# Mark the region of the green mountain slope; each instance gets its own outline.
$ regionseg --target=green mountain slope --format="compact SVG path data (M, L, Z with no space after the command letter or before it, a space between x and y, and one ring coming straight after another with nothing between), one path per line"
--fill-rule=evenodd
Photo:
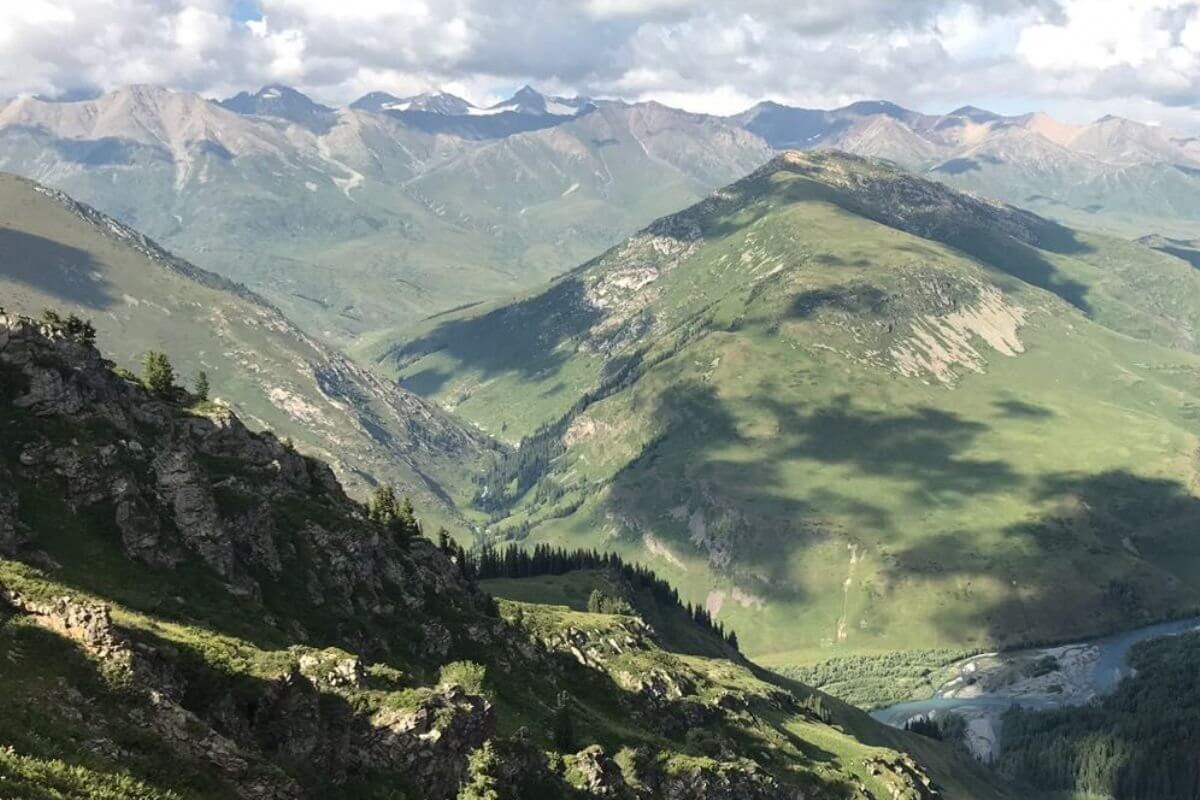
M214 396L227 401L256 426L269 428L330 461L341 477L360 489L376 479L394 481L429 506L450 514L450 499L474 464L480 463L488 446L482 438L455 423L408 392L380 380L296 328L274 308L245 289L172 256L141 235L60 194L14 176L0 175L0 306L35 316L50 306L91 318L119 365L138 373L144 352L154 349L172 352L180 378L189 384L201 369L207 372Z
M1200 379L1194 331L1200 319L1200 276L1188 263L1132 243L1079 233L1017 209L976 199L874 161L830 153L791 153L684 212L668 217L540 292L508 304L441 317L367 352L412 388L523 447L479 485L475 507L490 518L492 536L603 547L649 563L737 632L747 651L777 663L906 648L968 648L1073 636L1176 612L1200 603L1200 551L1189 534L1200 514L1194 494Z
M401 524L379 524L342 493L329 469L271 436L251 433L227 410L201 412L158 399L112 370L95 349L24 318L0 313L0 785L5 798L318 798L617 798L701 800L832 798L1001 798L1018 796L986 769L940 743L880 726L859 711L768 673L716 646L702 656L673 652L643 618L632 614L584 613L562 606L496 601L480 591L461 552L449 554Z

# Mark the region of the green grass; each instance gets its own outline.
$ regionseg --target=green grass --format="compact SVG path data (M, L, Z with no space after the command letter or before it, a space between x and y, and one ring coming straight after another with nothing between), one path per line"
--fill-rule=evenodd
M762 663L780 674L821 690L860 708L868 709L886 706L907 700L928 697L953 674L950 665L973 654L972 651L946 649L897 651L879 655L856 655L844 656L809 665L788 664L786 655L765 659Z
M493 519L492 534L607 550L647 563L738 633L745 652L777 664L812 664L842 655L939 648L968 650L1035 640L1066 639L1132 625L1200 605L1200 551L1186 533L1199 518L1194 454L1200 441L1200 359L1185 332L1200 326L1200 276L1183 262L1127 242L1074 232L983 206L939 207L936 190L882 168L846 162L867 188L846 190L832 161L763 175L733 187L730 199L683 213L704 232L694 252L678 265L655 253L617 249L538 294L495 309L470 309L432 321L410 341L374 350L411 385L489 430L514 438L555 422L569 443L536 486ZM959 359L945 383L926 365L904 374L896 351L920 342L913 325L951 354L964 351L945 328L973 309L995 323L982 292L992 286L1024 319L1016 334L1022 351L1006 356L974 332L961 341L977 355ZM582 300L609 276L652 267L659 278L601 313ZM631 383L597 394L592 389L634 357L641 360ZM1002 233L1015 225L1042 250ZM893 184L930 198L905 200ZM585 395L582 411L561 419Z

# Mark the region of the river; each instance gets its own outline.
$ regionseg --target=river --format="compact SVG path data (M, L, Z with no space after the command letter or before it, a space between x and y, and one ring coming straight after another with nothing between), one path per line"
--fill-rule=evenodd
M1053 647L985 654L965 659L953 665L954 677L942 684L930 698L904 702L871 711L872 717L894 727L901 727L914 717L952 711L965 717L968 723L967 743L977 756L988 759L998 755L1000 719L1006 709L1018 704L1025 708L1048 709L1084 703L1096 696L1112 690L1120 680L1129 675L1128 652L1133 645L1143 640L1200 629L1200 617L1151 625L1091 640ZM1031 677L1027 666L1051 657L1058 668Z

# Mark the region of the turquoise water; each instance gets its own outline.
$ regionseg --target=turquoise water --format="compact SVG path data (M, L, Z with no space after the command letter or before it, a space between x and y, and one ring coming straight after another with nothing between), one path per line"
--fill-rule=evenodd
M1099 694L1110 691L1120 680L1129 675L1128 652L1133 645L1144 640L1166 635L1175 635L1200 628L1200 617L1156 624L1083 642L1073 643L1065 646L1095 646L1098 650L1098 657L1089 678L1092 689ZM1013 697L1001 691L972 698L947 698L936 695L928 699L909 701L870 711L872 717L894 727L902 727L906 721L917 715L928 715L931 711L972 708L1002 711L1018 703L1024 708L1049 709L1063 705L1063 701L1053 695Z

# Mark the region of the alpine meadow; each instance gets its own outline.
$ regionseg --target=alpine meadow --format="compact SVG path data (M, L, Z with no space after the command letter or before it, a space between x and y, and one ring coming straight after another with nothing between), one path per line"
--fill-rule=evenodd
M928 0L923 3L733 0L38 0L0 5L0 800L1200 800L1200 6L1189 0Z

